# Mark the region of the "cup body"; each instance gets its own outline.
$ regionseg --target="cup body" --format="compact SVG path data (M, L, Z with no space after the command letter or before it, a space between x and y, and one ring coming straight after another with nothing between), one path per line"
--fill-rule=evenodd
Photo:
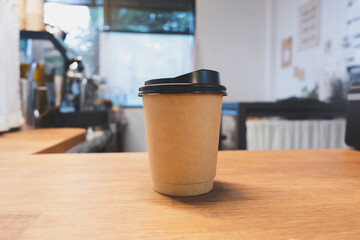
M175 196L190 196L203 194L209 192L213 186L213 182L216 172L217 154L218 148L223 94L152 94L142 96L143 100L149 161L154 190L163 194Z

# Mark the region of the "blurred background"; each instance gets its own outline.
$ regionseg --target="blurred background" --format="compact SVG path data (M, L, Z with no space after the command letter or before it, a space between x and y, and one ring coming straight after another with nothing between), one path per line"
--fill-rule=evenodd
M226 0L24 0L0 0L0 108L0 131L5 132L30 128L79 127L87 129L87 141L74 148L69 152L89 152L146 151L146 140L141 98L137 96L138 90L148 79L173 77L200 69L211 69L220 72L222 84L228 88L228 96L224 98L222 125L219 149L237 149L260 150L314 148L344 148L346 97L350 85L358 81L360 77L360 0Z

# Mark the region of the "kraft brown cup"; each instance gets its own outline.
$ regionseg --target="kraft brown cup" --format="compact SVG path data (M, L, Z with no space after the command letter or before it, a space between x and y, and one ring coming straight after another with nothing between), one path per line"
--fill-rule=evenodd
M149 161L154 190L163 194L175 196L191 196L203 194L209 192L213 187L213 180L216 174L217 157L220 127L223 94L161 94L153 95L149 95L143 95L143 101Z

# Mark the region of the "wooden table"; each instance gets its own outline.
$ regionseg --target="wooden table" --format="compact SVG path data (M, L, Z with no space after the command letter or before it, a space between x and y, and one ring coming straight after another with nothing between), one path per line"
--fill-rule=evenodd
M86 130L79 128L56 128L50 129L35 129L34 130L28 129L21 131L14 132L4 133L0 135L0 159L6 153L10 155L17 154L25 154L27 155L35 153L61 153L65 152L79 143L85 141L86 137Z
M213 191L203 196L191 197L169 197L154 192L151 188L151 182L145 153L73 154L46 154L15 156L4 153L0 166L0 239L170 239L359 239L360 233L360 151L334 150L260 151L256 152L244 151L227 151L219 152L217 177Z

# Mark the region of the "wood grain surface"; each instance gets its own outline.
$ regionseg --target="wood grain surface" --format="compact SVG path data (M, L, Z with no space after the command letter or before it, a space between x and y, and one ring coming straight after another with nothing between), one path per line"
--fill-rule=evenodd
M43 154L18 157L8 155L6 160L0 162L0 239L174 239L360 239L360 151L338 150L257 151L224 151L219 153L216 181L213 191L205 195L194 197L168 197L152 191L147 158L145 153L74 154Z
M20 154L25 154L27 155L35 153L61 153L65 152L79 143L83 142L86 137L86 130L78 128L55 128L53 129L40 129L26 130L14 132L4 133L0 135L0 158L4 157L5 154L15 155Z

